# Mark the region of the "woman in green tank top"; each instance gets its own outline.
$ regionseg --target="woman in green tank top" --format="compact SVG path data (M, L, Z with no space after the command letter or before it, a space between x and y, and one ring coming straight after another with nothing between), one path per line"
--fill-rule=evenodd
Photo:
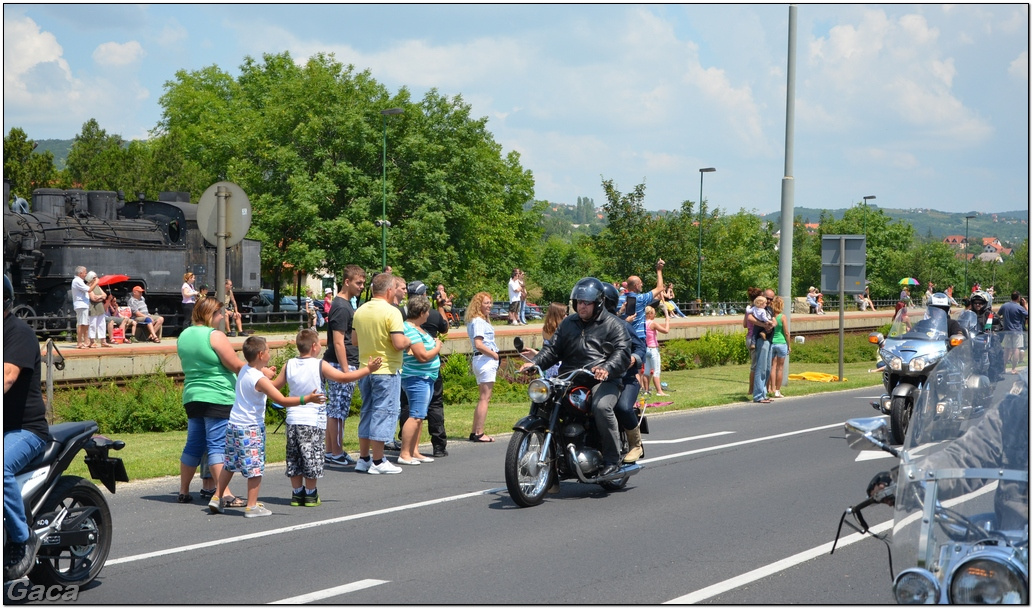
M780 392L781 385L783 380L785 360L790 350L790 339L789 320L784 313L784 300L777 295L772 301L772 310L775 316L776 325L772 332L772 356L771 373L768 380L768 392L773 393L773 397L778 398L784 397Z
M227 421L235 399L236 376L243 365L225 334L214 328L220 324L225 313L222 303L213 298L206 298L195 305L192 314L192 325L182 331L177 341L177 349L184 374L183 402L188 418L187 440L181 456L178 503L186 503L194 500L189 492L189 486L203 455L207 452L207 463L213 477L202 479L202 486L212 486L201 490L201 498L206 499L214 495L215 483L221 473L225 448ZM223 499L232 506L242 502L230 493Z

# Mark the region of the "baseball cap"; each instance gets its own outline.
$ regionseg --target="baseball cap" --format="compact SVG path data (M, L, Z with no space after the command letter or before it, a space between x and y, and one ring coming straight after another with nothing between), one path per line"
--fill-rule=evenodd
M143 287L138 285L136 286L134 286L132 290L134 293L137 292L143 292L145 291Z

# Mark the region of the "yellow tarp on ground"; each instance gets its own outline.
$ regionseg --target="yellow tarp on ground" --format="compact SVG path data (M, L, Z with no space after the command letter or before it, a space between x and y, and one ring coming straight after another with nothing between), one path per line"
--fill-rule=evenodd
M804 372L802 373L790 374L788 378L791 380L803 380L819 382L834 382L840 380L838 376L831 374L815 372ZM842 379L845 381L848 379Z

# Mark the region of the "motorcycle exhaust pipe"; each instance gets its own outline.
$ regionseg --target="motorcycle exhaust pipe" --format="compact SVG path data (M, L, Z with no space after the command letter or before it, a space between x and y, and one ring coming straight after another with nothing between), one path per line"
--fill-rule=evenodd
M641 471L642 466L636 463L630 464L622 464L616 472L607 476L603 476L588 478L581 469L577 456L576 450L573 444L567 444L567 454L577 476L580 482L594 484L616 480L633 475Z

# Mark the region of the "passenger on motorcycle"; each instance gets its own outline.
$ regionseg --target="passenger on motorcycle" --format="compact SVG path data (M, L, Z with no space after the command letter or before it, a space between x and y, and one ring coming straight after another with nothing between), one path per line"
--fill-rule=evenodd
M967 336L967 334L958 321L950 318L950 300L947 295L941 292L937 292L930 297L928 303L928 307L937 308L941 309L947 315L948 333L948 338L957 335Z
M34 563L39 541L27 522L21 490L15 476L24 467L43 452L50 438L45 408L40 387L41 365L40 349L33 330L22 319L10 314L14 296L11 280L4 274L4 353L4 525L8 541L4 558L4 581L21 578Z
M559 326L550 344L544 345L532 362L522 365L520 373L536 366L544 370L561 361L560 374L580 368L591 369L597 382L591 390L593 415L600 438L604 466L599 475L606 476L617 472L621 459L618 423L614 412L621 388L620 379L629 366L630 352L626 329L622 321L604 309L603 281L589 276L577 282L569 296L576 309L576 314L568 316Z
M624 458L624 463L634 463L644 456L638 417L635 412L635 406L641 386L637 374L641 368L646 356L646 348L645 341L634 333L633 324L622 319L628 334L629 345L631 349L631 362L622 379L623 387L615 409L615 414L620 425L625 430L630 450ZM619 298L619 293L616 287L608 283L603 283L605 309L616 317Z
M998 382L1003 378L1004 368L1004 353L1000 340L995 334L1002 331L1003 327L1000 317L994 316L991 322L991 333L989 337L988 364L987 375L992 382ZM981 333L986 332L986 322L992 312L992 296L985 291L979 290L972 294L969 300L971 309L977 316L977 331Z

